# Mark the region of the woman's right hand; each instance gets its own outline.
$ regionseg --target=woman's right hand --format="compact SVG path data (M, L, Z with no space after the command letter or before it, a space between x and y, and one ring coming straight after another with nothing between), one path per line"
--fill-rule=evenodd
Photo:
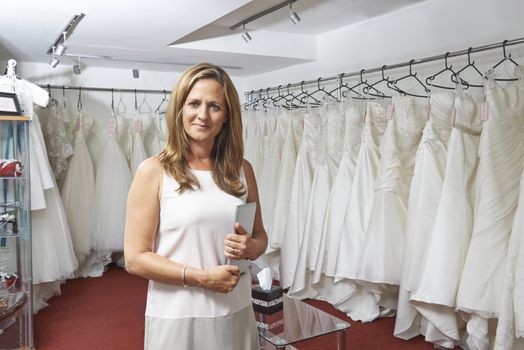
M208 289L222 293L227 293L233 290L239 281L240 277L240 272L238 267L233 265L219 265L206 270L206 279L204 284L204 288Z

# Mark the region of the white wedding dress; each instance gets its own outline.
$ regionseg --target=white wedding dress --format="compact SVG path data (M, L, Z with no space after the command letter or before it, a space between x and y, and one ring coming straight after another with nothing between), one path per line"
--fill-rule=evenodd
M455 124L452 129L448 147L446 171L439 203L432 232L429 239L425 256L421 264L419 285L417 289L411 296L412 302L420 313L434 326L442 333L439 339L426 339L441 347L452 348L459 345L465 328L461 319L455 311L457 291L473 227L473 215L474 189L478 164L477 154L481 128L481 123L476 105L470 95L460 95L455 98L454 113Z
M132 150L131 154L130 161L131 174L134 176L138 167L147 157L147 156L142 139L141 135L143 131L143 124L141 120L137 118L133 122L133 131L134 129L132 144Z
M310 191L309 201L306 213L304 230L302 234L297 263L292 286L288 292L290 296L302 299L315 297L318 293L312 288L313 276L323 238L321 234L322 226L326 211L330 192L339 164L342 155L343 137L345 119L339 105L327 105L320 117L318 141L316 145L316 162L314 166L314 173Z
M75 254L79 263L78 276L86 277L82 272L87 258L93 248L92 214L95 185L95 177L93 164L89 152L86 141L94 125L94 117L81 113L77 117L75 122L74 139L74 153L69 162L69 166L61 183L61 196L70 228Z
M524 170L520 182L520 187L519 202L513 225L508 249L507 264L505 274L504 284L502 287L502 297L498 323L494 348L496 350L520 350L524 349Z
M320 126L322 115L316 110L308 110L304 117L304 129L301 143L297 158L293 181L291 189L289 209L287 219L285 233L282 237L281 249L280 272L280 278L283 288L288 288L292 286L294 277L298 262L299 252L305 228L307 216L307 211L313 180L315 167L317 162L317 145L319 141L320 133Z
M349 288L345 280L335 283L334 279L335 275L338 253L343 224L349 202L351 187L356 167L357 159L361 143L361 136L363 123L362 114L358 105L351 103L341 104L341 111L345 116L345 132L342 158L329 195L326 211L321 230L322 240L314 270L313 287L323 299L335 306L348 298L353 290L353 283Z
M440 339L440 334L433 325L427 323L409 301L412 292L417 289L420 276L420 267L432 230L436 212L439 203L446 166L447 148L451 130L450 118L455 96L451 93L437 93L430 96L429 119L424 129L422 138L417 151L415 168L410 191L405 228L405 240L401 279L394 334L395 336L407 340L424 333L430 339Z
M518 202L520 178L523 170L524 158L524 80L520 79L502 87L495 85L487 89L487 102L489 106L488 120L484 124L479 147L479 162L473 231L461 279L457 297L457 308L471 314L468 323L468 346L473 349L486 349L494 340L493 330L489 326L489 319L497 318L501 305L505 271L508 253L508 244Z
M379 145L386 127L386 109L381 105L374 102L367 102L361 139L361 144L351 190L349 194L349 202L347 206L337 253L337 260L335 274L335 283L348 283L347 287L352 289L349 296L343 303L336 306L354 320L369 322L379 317L381 313L374 295L361 286L354 283L355 279L361 250L364 243L365 234L373 203L374 184L380 159Z
M110 119L109 124L109 129L106 142L101 153L96 171L96 182L94 204L93 229L94 243L96 251L100 254L123 251L125 219L126 213L126 204L128 191L131 183L131 175L129 167L124 154L116 139L116 135L117 131L114 119Z

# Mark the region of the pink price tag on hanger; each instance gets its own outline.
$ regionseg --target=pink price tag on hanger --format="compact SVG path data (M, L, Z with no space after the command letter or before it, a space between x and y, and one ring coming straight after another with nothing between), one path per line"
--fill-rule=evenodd
M394 106L395 105L391 104L389 105L388 105L386 113L386 120L391 120L393 117L394 110Z
M455 126L456 118L456 109L453 107L451 111L451 126Z
M117 125L116 121L114 119L110 119L108 123L108 134L112 136L116 135Z
M142 120L135 120L134 125L135 133L142 133L143 129L143 125L141 121Z
M489 109L489 105L487 101L485 101L480 104L480 120L483 121L487 121L488 119Z

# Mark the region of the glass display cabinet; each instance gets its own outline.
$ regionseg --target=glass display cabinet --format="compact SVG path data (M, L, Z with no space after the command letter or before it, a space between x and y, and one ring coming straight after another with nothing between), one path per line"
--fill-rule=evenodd
M21 116L0 116L0 349L33 349L32 284L30 198L29 155L29 128L30 118Z

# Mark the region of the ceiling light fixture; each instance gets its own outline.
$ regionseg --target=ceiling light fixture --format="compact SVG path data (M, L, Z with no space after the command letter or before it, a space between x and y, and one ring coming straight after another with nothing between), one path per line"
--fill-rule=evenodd
M243 30L242 37L246 43L247 43L252 40L252 38L250 34L245 29L245 23L243 26Z
M78 63L74 65L73 66L73 71L75 75L79 75L81 74L80 57L79 55L78 59Z
M132 71L133 77L134 79L138 79L140 74L139 72L140 66L140 62L138 62L138 64L137 68L133 69Z
M289 17L292 23L296 25L297 23L301 21L301 19L298 14L294 11L293 12L292 6L292 2L290 2L289 5L289 9L290 9L289 13Z
M65 51L67 48L66 39L67 33L65 32L63 32L63 42L59 43L56 47L55 52L56 55L61 56L65 53Z
M242 27L244 30L242 37L246 42L250 42L251 38L250 34L245 30L245 25L251 22L269 14L289 5L290 9L289 17L294 24L298 23L301 20L297 13L292 10L291 4L299 0L287 0L270 8L262 11L252 16L241 21L230 27L231 30L235 30L238 28Z
M66 36L71 37L74 30L80 21L86 14L80 13L73 16L48 49L47 54L50 55L54 53L59 56L63 56L67 48L66 41Z
M52 59L49 64L50 64L52 68L55 68L60 62L60 61L57 57L55 53L55 49L56 49L53 45L52 50Z

